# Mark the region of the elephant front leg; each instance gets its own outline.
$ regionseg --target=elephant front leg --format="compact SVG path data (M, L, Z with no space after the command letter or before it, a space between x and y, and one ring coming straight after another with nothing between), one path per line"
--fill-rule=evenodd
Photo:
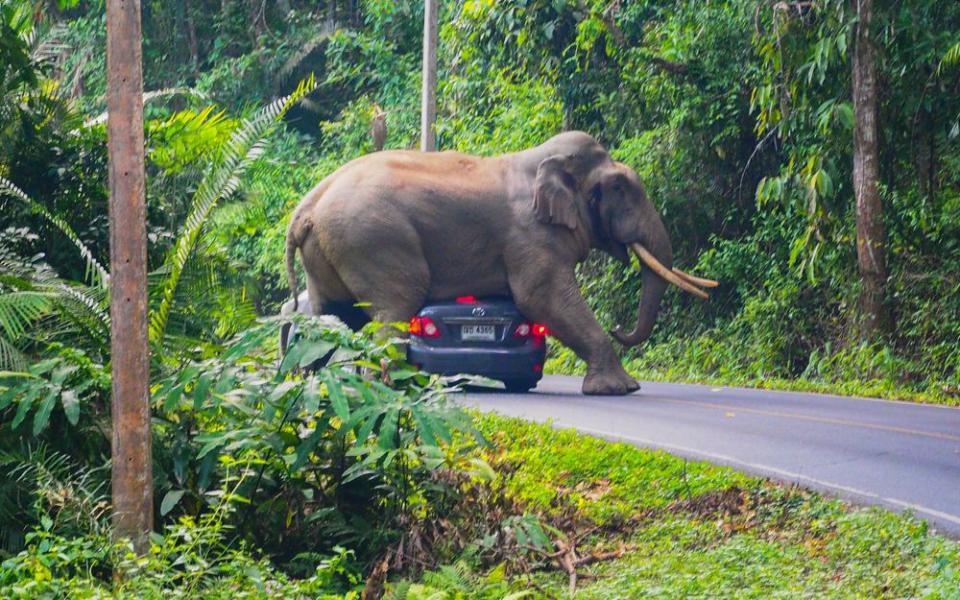
M536 274L534 279L518 276L510 281L515 301L523 314L529 318L547 325L553 335L570 348L587 363L587 371L582 388L583 394L602 395L619 395L628 394L639 389L639 384L624 370L607 334L597 321L580 292L573 271L565 273Z

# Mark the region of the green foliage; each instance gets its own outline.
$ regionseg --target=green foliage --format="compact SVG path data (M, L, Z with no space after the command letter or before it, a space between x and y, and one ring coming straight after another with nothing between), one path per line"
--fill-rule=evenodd
M578 434L570 429L559 430L496 417L480 416L480 427L493 441L501 444L504 452L496 457L497 461L519 466L508 483L510 493L534 509L542 511L565 511L571 508L599 523L620 522L646 510L664 508L672 502L713 491L747 485L750 479L729 469L677 458L662 451L639 451L626 443L611 443L595 438Z
M423 574L419 583L413 583L406 580L389 587L384 597L388 600L518 600L537 596L532 590L515 591L518 586L509 580L501 566L484 575L473 572L468 564L458 563L445 566L435 571L428 571Z
M166 277L162 287L159 304L151 315L149 328L151 340L157 342L163 337L175 292L185 266L211 212L221 198L230 196L238 187L240 175L261 155L263 140L277 121L298 101L315 89L315 81L312 77L301 82L295 92L288 96L275 101L241 124L224 145L218 158L198 187L194 195L191 208L180 234L165 263ZM212 126L208 120L207 129Z
M91 285L96 288L105 289L109 280L109 272L98 262L93 253L78 236L64 218L49 211L46 207L32 199L8 179L0 176L0 195L20 201L27 207L29 211L42 217L52 224L75 246L77 251L84 260L86 267L86 274L85 278L89 280Z
M478 102L474 95L476 86L475 73L451 77L444 82L439 93L440 100L447 108L448 117L439 120L437 127L438 138L443 146L466 152L490 155L519 151L538 144L561 131L563 117L562 106L553 87L549 84L518 79L506 70L488 74L482 101Z
M61 409L69 425L77 426L80 418L81 404L89 398L92 391L101 391L107 387L107 378L101 366L94 363L81 352L70 348L65 348L57 355L32 364L23 372L0 372L0 411L10 408L15 413L9 424L10 430L15 430L32 415L32 435L36 437L49 426L54 407Z
M153 399L156 421L157 499L164 534L145 560L107 542L106 531L65 516L100 512L98 495L70 492L90 501L57 519L58 478L94 490L109 449L109 419L104 3L0 1L0 547L11 554L0 576L0 595L307 596L355 591L367 566L432 526L487 560L500 551L441 529L476 491L480 472L469 423L441 399L443 383L413 372L390 344L303 319L302 336L279 367L273 359L276 322L256 319L274 313L286 295L281 271L286 222L296 201L341 164L369 151L373 105L387 110L388 148L415 148L418 139L422 2L402 1L248 3L213 0L145 2L143 13ZM897 324L889 337L863 346L850 336L857 292L851 181L850 14L848 2L530 0L441 3L438 139L441 149L490 154L520 150L564 129L585 129L640 174L671 235L677 266L721 280L710 304L668 294L653 339L623 357L634 375L957 402L960 328L960 114L956 2L894 3L877 6L881 172L890 259L888 289ZM484 421L489 434L503 428L513 439L489 460L516 473L499 481L512 495L551 519L568 509L608 526L642 514L657 514L630 534L639 552L597 568L603 576L586 595L884 595L948 597L956 588L956 551L900 518L845 512L821 499L753 489L755 482L722 470L519 424ZM524 597L505 571L460 562L390 589L399 597ZM605 327L630 321L640 289L635 269L595 255L578 271L585 295ZM775 520L695 519L676 503L748 486L760 512L789 516L789 528ZM547 537L536 514L499 507L505 529L475 523L465 529L501 545L507 530L533 544ZM568 350L553 345L550 368L567 372L584 368ZM312 374L300 369L332 351L332 362ZM567 584L545 574L539 584L558 590ZM130 574L117 584L109 573Z
M877 509L857 510L801 489L777 486L699 462L692 462L657 451L601 440L565 430L494 416L481 416L479 428L495 443L494 464L515 463L512 491L546 510L563 511L572 507L614 525L634 549L620 558L584 569L592 578L579 586L575 597L600 598L645 597L672 598L705 597L909 597L954 598L960 578L960 546L930 533L923 522ZM567 597L568 576L546 572L535 577L536 588L548 596Z
M239 529L254 538L260 547L291 559L295 549L328 548L338 544L374 549L389 540L400 515L431 513L453 489L428 483L435 468L466 468L468 444L446 451L455 431L473 431L469 418L445 402L440 384L405 365L402 352L388 342L374 342L333 322L298 318L298 338L278 366L263 349L273 343L280 323L274 318L246 331L230 344L222 356L183 366L154 385L153 396L157 412L157 433L167 453L159 464L158 492L164 499L160 504L162 514L197 514L220 501L218 493L232 468L250 474L234 491L246 506L240 512ZM327 366L299 377L294 374L323 359Z
M128 543L114 541L106 524L106 502L98 501L84 516L88 529L72 532L63 525L62 519L44 518L40 526L26 534L26 549L4 560L0 572L0 592L6 598L66 597L209 598L311 597L316 598L357 598L359 579L351 552L341 549L316 561L310 575L293 580L267 559L260 557L243 544L233 542L228 519L233 510L228 493L217 507L195 518L183 517L165 527L162 534L153 534L150 552L139 558ZM70 481L54 484L43 484L77 507L82 507L90 493L82 491L86 481Z

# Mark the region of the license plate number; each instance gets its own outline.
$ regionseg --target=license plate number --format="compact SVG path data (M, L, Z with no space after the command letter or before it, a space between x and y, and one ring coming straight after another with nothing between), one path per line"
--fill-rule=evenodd
M461 328L461 340L478 341L495 341L495 327L492 325L463 325Z

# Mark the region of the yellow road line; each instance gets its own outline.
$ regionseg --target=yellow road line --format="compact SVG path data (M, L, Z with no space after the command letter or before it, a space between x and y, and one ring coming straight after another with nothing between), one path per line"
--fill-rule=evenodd
M657 399L672 403L685 404L720 410L726 412L740 412L788 419L801 420L836 425L899 433L931 438L960 443L960 435L956 435L940 432L919 430L910 428L886 425L853 420L824 417L788 412L740 407L732 405L690 400L683 400L665 397L657 397Z

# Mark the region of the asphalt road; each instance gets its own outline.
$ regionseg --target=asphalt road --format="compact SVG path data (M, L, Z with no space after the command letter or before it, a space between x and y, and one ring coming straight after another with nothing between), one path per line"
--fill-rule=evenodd
M531 394L509 394L498 388L473 388L466 394L466 404L485 410L542 422L551 419L556 427L573 427L588 434L666 450L680 456L727 465L743 471L827 492L856 503L881 505L896 510L908 510L929 521L936 530L955 538L960 537L960 409L871 399L721 387L644 382L640 391L630 396L611 397L581 396L581 377L547 376Z

